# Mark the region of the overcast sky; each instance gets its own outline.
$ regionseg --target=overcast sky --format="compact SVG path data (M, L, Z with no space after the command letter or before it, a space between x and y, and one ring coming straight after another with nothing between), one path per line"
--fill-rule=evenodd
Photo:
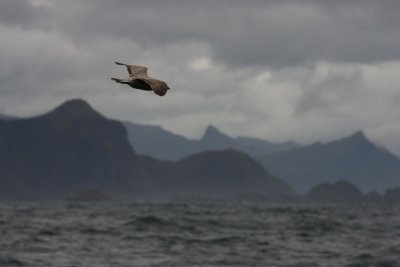
M318 140L325 142L347 136L362 129L370 139L400 155L400 0L346 0L341 1L291 0L252 1L226 0L143 1L121 0L0 0L0 113L25 117L43 113L71 98L84 98L95 108L108 117L148 124L158 124L171 131L192 138L199 138L207 125L212 124L231 136L253 136L277 142L291 140L307 144ZM171 89L165 97L113 83L109 77L126 77L126 70L114 64L116 60L126 63L148 66L150 75L166 81Z

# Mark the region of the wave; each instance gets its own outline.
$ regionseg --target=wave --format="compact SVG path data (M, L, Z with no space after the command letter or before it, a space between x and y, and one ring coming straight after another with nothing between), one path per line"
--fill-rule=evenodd
M89 235L104 234L114 234L114 230L113 232L112 229L102 229L94 227L86 227L82 229L81 228L80 233Z

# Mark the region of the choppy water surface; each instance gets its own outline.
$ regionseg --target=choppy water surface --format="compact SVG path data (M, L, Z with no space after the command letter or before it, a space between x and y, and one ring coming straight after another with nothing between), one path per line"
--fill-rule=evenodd
M56 203L0 203L0 266L97 266L265 266L334 266L369 267L374 266L389 267L400 266L400 209L396 207L366 206L263 205L237 204L143 204L110 202L106 203L78 203L58 202Z

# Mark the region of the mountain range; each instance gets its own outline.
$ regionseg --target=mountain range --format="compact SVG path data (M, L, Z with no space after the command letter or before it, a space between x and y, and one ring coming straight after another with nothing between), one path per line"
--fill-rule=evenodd
M177 134L172 133L159 126L147 125L139 124L131 122L124 122L128 132L128 138L131 144L135 147L135 151L139 154L149 155L159 159L170 160L178 160L196 153L212 150L235 149L243 152L257 158L299 147L301 146L294 142L290 141L282 143L275 143L260 139L248 137L241 137L233 138L223 133L213 126L208 126L202 138L198 140L193 140Z
M48 113L36 117L10 120L0 120L0 199L46 199L63 198L82 192L104 192L113 196L139 199L200 197L227 198L243 195L258 195L271 199L279 199L294 196L294 191L283 181L269 173L256 161L244 153L231 149L203 152L175 161L160 160L152 157L137 155L129 142L124 124L118 121L108 119L93 109L86 101L78 100L69 100Z
M312 187L321 183L331 183L340 180L345 180L354 184L364 192L373 191L378 191L382 192L388 188L400 185L400 162L397 157L384 148L376 145L369 140L361 130L352 135L341 139L323 144L319 143L264 157L258 159L268 170L282 178L291 185L299 192L306 192Z
M209 126L200 140L194 140L169 132L158 126L144 125L107 119L82 100L70 100L51 111L40 116L29 118L0 119L0 198L55 198L72 194L84 190L99 190L115 195L135 198L216 197L230 197L244 195L261 195L267 198L291 197L295 195L294 190L303 194L321 184L334 183L340 180L350 182L365 192L376 191L380 192L400 185L400 160L387 150L372 143L363 132L359 131L348 137L326 143L319 143L303 146L294 142L274 143L264 140L247 137L233 138L223 133L213 126Z
M331 183L341 180L352 182L365 192L372 191L378 191L382 192L386 189L400 184L400 162L398 158L386 149L378 146L369 140L361 130L348 137L326 143L319 142L305 146L300 145L294 142L287 142L278 144L259 139L244 137L233 138L223 133L213 126L209 126L200 140L193 140L169 132L158 126L141 125L129 122L125 122L128 132L129 140L139 154L150 155L157 158L169 160L175 160L198 152L231 148L241 151L249 155L262 164L267 170L281 178L299 192L306 193L313 187L321 183Z

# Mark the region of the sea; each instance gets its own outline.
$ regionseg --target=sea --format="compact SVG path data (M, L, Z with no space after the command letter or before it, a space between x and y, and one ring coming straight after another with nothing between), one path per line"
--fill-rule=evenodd
M342 267L400 267L400 208L396 206L384 206L368 204L348 205L276 204L238 202L148 203L140 203L121 201L99 202L61 202L0 202L0 266L25 267L65 267L158 266L162 267L175 266L181 267L200 266L261 266L306 267L329 266Z

